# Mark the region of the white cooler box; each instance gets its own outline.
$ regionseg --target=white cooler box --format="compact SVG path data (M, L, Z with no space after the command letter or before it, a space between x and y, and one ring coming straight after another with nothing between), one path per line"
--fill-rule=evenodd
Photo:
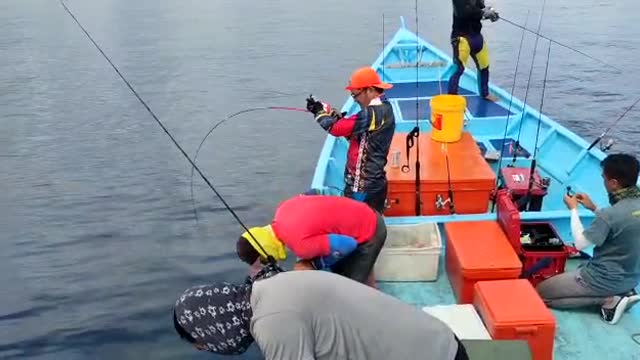
M374 267L376 281L436 281L438 274L438 267L442 246L441 234L436 223L421 223L417 224L387 225L387 238Z

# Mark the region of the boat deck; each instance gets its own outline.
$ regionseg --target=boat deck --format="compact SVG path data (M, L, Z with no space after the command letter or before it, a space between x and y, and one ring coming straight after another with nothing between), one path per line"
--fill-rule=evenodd
M494 84L489 84L491 93L497 98L496 102L484 100L478 95L478 80L474 70L466 69L460 80L458 93L466 98L466 106L464 131L470 133L483 154L502 152L501 168L508 166L530 168L535 153L536 169L541 176L550 178L550 185L544 198L541 211L520 212L521 222L538 221L550 222L564 242L571 243L570 214L562 200L568 185L575 191L588 193L598 207L608 206L608 198L602 182L600 162L607 155L598 147L587 150L592 139L584 139ZM448 93L448 80L455 70L451 57L407 29L402 17L402 25L371 66L377 70L383 80L395 86L384 93L393 106L396 123L396 136L404 138L417 124L420 130L420 137L429 137L431 129L429 100L434 96ZM555 359L609 359L640 360L640 345L632 339L632 335L640 332L640 305L636 304L616 325L609 325L602 320L597 309L589 311L566 311L552 310L556 320ZM456 303L444 266L444 241L443 252L440 257L437 282L378 282L380 289L408 303L421 307ZM344 186L344 173L348 143L347 139L328 136L319 157L311 186L339 196ZM449 214L429 216L384 216L387 225L495 220L497 215L488 208L486 212L470 214ZM341 111L353 114L361 109L349 96ZM594 218L594 213L580 207L579 213L584 225L588 226ZM567 271L576 268L581 260L571 260L566 265ZM495 173L499 172L497 161L486 160ZM413 169L416 149L412 149L410 164ZM400 163L405 164L407 158L402 158ZM514 146L519 138L519 147Z
M634 342L632 335L640 333L640 305L636 304L626 313L616 325L607 324L601 318L597 309L591 310L552 310L556 320L556 333L554 345L554 360L579 359L583 360L598 359L609 359L640 360L640 344ZM455 304L456 300L451 289L444 266L444 257L441 255L438 272L438 279L434 282L378 282L379 289L400 299L407 303L421 307L439 305ZM581 260L568 260L567 265L567 270L575 269L579 265ZM635 338L640 342L640 335Z

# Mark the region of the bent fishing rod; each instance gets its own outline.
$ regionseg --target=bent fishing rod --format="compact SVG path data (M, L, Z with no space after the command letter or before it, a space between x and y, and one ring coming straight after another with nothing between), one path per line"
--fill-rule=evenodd
M251 112L272 110L289 111L305 112L309 112L308 110L300 108L293 107L273 106L266 106L264 107L259 107L251 108L239 111L234 113L219 121L214 124L203 138L200 143L198 147L194 156L193 161L195 162L202 146L211 133L217 128L224 123L237 116ZM196 222L198 222L198 218L193 191L193 179L194 171L195 167L193 165L191 169L190 182L190 190L192 203Z
M618 72L622 72L622 70L617 67L610 64L572 47L564 44L545 36L535 32L523 26L505 18L500 15L500 19L507 23L524 30L537 35L540 37L558 45L573 51L604 65L606 65L614 69Z
M602 134L595 139L587 149L587 151L589 151L597 144L601 141L604 136L606 136L611 129L619 123L626 114L640 102L640 98L639 98L629 107L616 119L614 123L607 128Z
M267 255L267 259L270 265L277 267L277 264L274 258L266 252L262 246L245 225L235 212L224 199L198 167L192 160L175 139L168 130L151 109L148 105L140 96L137 92L121 73L106 54L77 19L64 2L64 0L60 0L60 3L68 14L70 15L75 22L115 71L151 116L168 136L174 144L220 200L226 208L251 237L262 251Z
M195 153L193 160L195 162L202 147L209 136L221 125L233 118L237 116L251 112L260 111L276 110L283 111L310 112L306 109L293 107L273 106L266 106L264 107L259 107L242 110L232 114L214 124L203 138L200 143ZM196 223L198 223L198 215L193 190L193 183L194 167L191 168L190 183L190 189L191 197ZM345 191L335 186L325 185L325 187L336 190L341 193Z

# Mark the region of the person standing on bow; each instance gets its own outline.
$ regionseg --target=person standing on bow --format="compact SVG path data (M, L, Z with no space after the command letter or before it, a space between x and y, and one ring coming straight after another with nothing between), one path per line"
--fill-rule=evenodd
M346 137L349 141L349 145L345 170L345 185L344 196L364 202L377 211L382 214L386 206L387 188L387 181L385 169L390 146L395 132L395 118L391 104L383 96L384 90L392 88L392 84L382 82L376 71L370 67L363 67L353 72L350 83L345 89L351 92L352 99L360 105L361 110L352 116L346 117L334 110L326 103L316 100L311 97L307 99L307 108L314 116L319 125L330 134L337 137Z
M386 239L387 232L383 216L364 203L346 197L317 195L298 195L284 201L278 206L271 224L261 227L255 227L242 234L236 244L238 258L252 266L258 261L264 264L270 255L276 262L285 260L287 256L286 247L300 259L295 269L305 269L328 270L359 282L366 283L373 269L374 265Z
M494 101L498 100L489 92L489 56L486 43L481 32L482 27L481 20L489 19L493 22L497 21L499 17L498 13L491 7L485 7L484 0L453 0L453 18L451 38L451 42L453 50L453 60L457 70L450 76L448 92L450 94L457 95L460 78L464 72L467 61L470 55L475 63L478 72L479 92L481 96L487 100Z

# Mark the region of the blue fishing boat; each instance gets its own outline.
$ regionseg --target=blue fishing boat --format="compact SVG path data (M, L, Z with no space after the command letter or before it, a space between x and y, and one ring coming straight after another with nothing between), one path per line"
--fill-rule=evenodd
M597 206L608 206L608 197L602 183L600 163L607 154L599 145L589 149L591 143L492 83L489 88L498 101L489 101L478 96L476 70L466 70L461 78L459 94L466 100L462 140L441 145L446 158L448 177L445 181L429 173L436 166L443 167L431 137L435 124L430 107L431 99L447 92L447 81L455 69L450 57L408 29L401 17L401 26L372 65L384 81L393 84L393 88L385 92L394 109L396 120L396 132L387 167L390 184L385 220L390 227L407 225L436 224L442 245L436 279L432 281L378 281L378 288L418 307L460 303L448 269L451 259L446 259L450 250L445 246L447 234L453 233L447 224L496 222L506 231L500 215L514 208L501 207L497 189L502 187L508 191L519 183L527 189L530 170L534 161L535 183L525 195L529 208L513 197L514 192L507 194L513 201L520 224L547 223L564 243L573 243L570 228L570 214L562 200L567 189L588 193ZM633 339L633 334L640 332L640 306L635 306L615 325L608 324L594 311L550 311L554 318L553 349L554 359L640 359L640 346ZM311 186L330 194L339 194L344 185L344 172L348 144L346 140L328 135L320 154ZM420 198L416 201L415 171L403 172L400 167L414 168L417 150L406 138L417 125L420 137L412 139L421 146ZM565 271L576 268L581 260L565 256L553 259L552 265ZM341 110L351 114L359 111L359 107L350 96ZM591 211L580 208L579 213L584 224L589 224L595 217ZM514 334L513 338L530 339L536 336L534 327L528 334ZM484 252L483 234L477 234L477 252ZM475 174L475 179L460 179L465 172ZM477 149L477 154L459 148L466 141L463 147ZM517 306L520 300L515 297L509 301ZM517 233L518 242L523 234Z

